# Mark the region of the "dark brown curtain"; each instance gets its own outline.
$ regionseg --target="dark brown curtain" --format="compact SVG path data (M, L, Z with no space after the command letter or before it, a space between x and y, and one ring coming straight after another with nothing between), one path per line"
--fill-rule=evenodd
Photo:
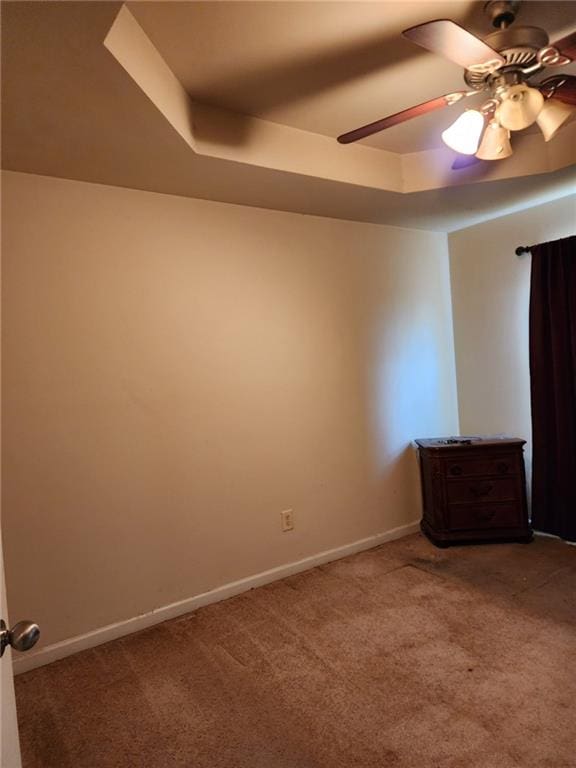
M532 255L530 305L530 364L533 443L532 505L532 524L535 529L559 536L570 541L576 541L576 236L536 246L531 249Z

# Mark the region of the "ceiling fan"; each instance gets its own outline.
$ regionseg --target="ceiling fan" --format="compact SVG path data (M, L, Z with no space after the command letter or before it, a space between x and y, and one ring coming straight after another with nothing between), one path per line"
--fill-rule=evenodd
M576 60L576 31L550 44L547 31L533 26L512 26L520 4L520 0L487 0L483 9L497 29L482 40L451 20L435 20L404 30L403 36L415 43L454 62L464 68L464 79L469 89L447 94L401 111L343 134L337 140L343 144L354 142L396 125L441 108L452 105L481 92L488 96L480 109L466 109L449 128L442 133L442 140L456 152L483 160L497 160L511 156L510 132L523 130L535 122L548 142L576 110L576 75L555 74L537 83L529 82L547 68L564 66ZM455 167L464 167L467 163L456 161Z

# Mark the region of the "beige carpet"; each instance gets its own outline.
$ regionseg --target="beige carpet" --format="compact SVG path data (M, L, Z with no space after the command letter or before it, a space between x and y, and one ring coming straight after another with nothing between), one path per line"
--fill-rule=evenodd
M541 536L531 545L513 544L436 549L418 534L301 574L18 677L16 687L25 768L187 767L192 768L576 768L576 548Z

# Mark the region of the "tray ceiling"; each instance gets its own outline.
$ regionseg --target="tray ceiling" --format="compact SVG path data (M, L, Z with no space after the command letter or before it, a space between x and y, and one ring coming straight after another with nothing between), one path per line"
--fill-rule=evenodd
M397 32L412 23L447 14L475 29L479 3L400 2L347 3L199 2L130 3L102 2L49 2L2 3L2 167L11 170L346 219L446 231L573 192L576 185L576 122L562 130L555 140L546 145L538 135L519 137L518 150L510 160L456 172L449 171L454 155L445 148L435 149L424 121L411 127L416 146L409 142L407 128L367 145L340 147L333 138L340 131L429 95L415 88L416 75L403 79L410 84L393 97L385 84L394 81L393 73L428 73L432 55L398 47ZM547 5L547 27L565 30L566 8L576 3L528 3L531 14ZM458 68L449 64L446 77L460 79Z
M422 49L400 36L404 28L436 18L451 18L482 37L494 31L482 10L484 2L441 1L357 2L133 2L127 5L193 100L316 133L334 137L350 129L443 94L464 88L463 71L456 65ZM367 145L406 154L442 146L440 135L462 108L456 106L390 129L365 141ZM540 2L533 0L523 3L515 23L544 26L555 40L576 26L576 2ZM576 63L561 70L576 73Z

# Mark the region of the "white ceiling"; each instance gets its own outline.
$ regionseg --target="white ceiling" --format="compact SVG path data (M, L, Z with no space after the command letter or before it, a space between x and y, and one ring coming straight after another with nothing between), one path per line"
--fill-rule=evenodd
M455 64L426 51L402 37L402 29L433 19L450 18L483 37L494 30L483 12L484 1L443 0L387 2L266 2L129 2L129 8L185 88L194 100L332 137L363 124L443 94L464 88L463 71ZM440 111L387 130L366 141L369 145L397 152L412 152L441 146L440 133L454 120L457 107ZM539 25L547 29L553 41L576 27L576 2L539 2L532 0L522 3L516 24ZM576 73L576 64L561 70Z
M483 170L459 171L455 186L405 194L358 183L318 177L298 167L259 166L233 156L237 147L227 147L228 159L194 153L150 99L102 44L122 7L118 2L11 2L2 4L2 168L146 190L339 218L426 229L450 231L500 214L572 193L576 188L576 148L573 165L556 171L499 180L482 179ZM192 91L194 86L169 58L188 49L188 70L203 100L247 110L246 97L261 116L282 109L316 122L330 136L407 103L378 103L380 79L391 81L389 67L381 68L379 52L393 25L394 30L446 13L456 19L473 18L478 9L472 3L355 3L246 3L240 0L232 3L130 3L151 39L168 33L170 47L155 40L161 55ZM391 70L405 73L418 63L420 75L428 71L426 62L435 58L417 49L398 57ZM370 105L357 96L354 109L340 91L345 87L352 93L365 78ZM565 17L565 7L576 3L546 3L549 19ZM416 132L416 141L427 140L423 125ZM431 95L414 90L415 101ZM534 13L545 4L533 1ZM161 19L152 30L154 13ZM329 64L341 59L340 70ZM387 33L376 21L388 24ZM236 95L238 103L224 101Z

